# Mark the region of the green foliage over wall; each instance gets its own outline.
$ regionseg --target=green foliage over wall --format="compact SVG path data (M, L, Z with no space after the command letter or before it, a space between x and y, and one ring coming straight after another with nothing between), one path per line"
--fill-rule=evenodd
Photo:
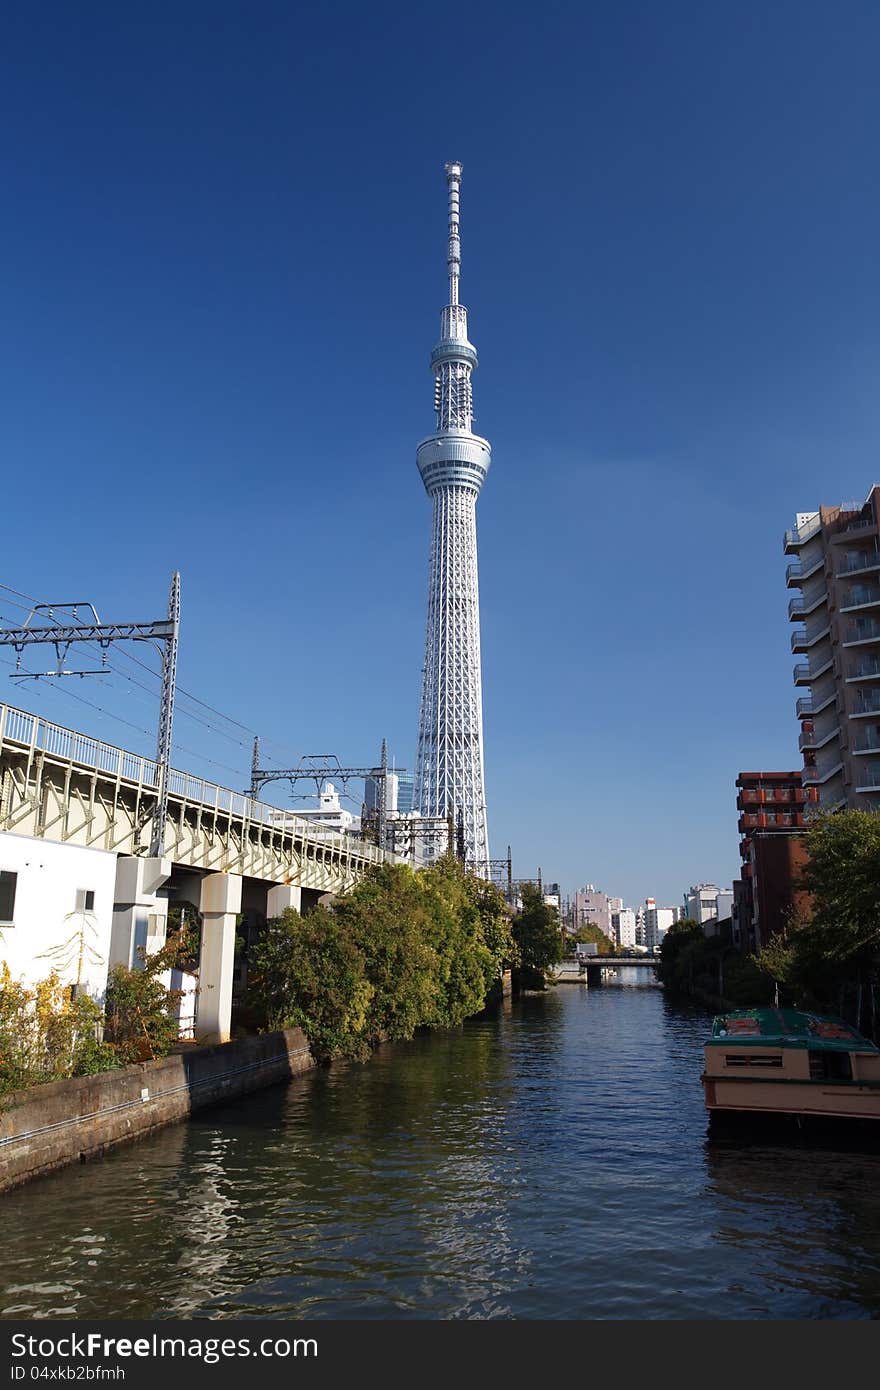
M839 1013L873 1038L878 1035L877 991L880 980L880 815L852 810L813 817L805 838L809 857L798 886L813 895L811 911L794 917L782 935L771 940L756 957L766 975L778 985L785 1001L821 1012Z
M754 959L717 937L706 938L699 923L691 919L681 919L670 927L662 939L660 959L657 969L658 977L670 993L694 997L712 1006L724 1007L769 1004L773 1002L773 986Z
M55 971L31 988L14 980L5 964L0 964L0 1096L22 1088L77 1075L89 1075L118 1065L114 1052L98 1040L103 1014L100 1005L84 994L74 997Z
M512 925L512 935L517 948L514 976L518 988L542 989L546 987L549 969L562 959L563 951L559 917L555 908L544 902L543 896L535 884L524 883L521 890L522 906Z
M302 1027L318 1060L345 1057L362 1060L379 1040L410 1039L419 1027L453 1027L480 1010L514 952L506 908L498 890L465 874L457 860L448 857L418 873L403 865L384 864L372 870L347 896L304 917L291 910L269 925L250 953L248 1003L263 1028Z

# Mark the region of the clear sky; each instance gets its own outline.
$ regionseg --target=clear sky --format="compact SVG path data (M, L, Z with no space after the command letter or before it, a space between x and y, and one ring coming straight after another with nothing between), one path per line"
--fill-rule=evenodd
M781 539L795 511L864 496L879 475L878 137L880 8L866 2L477 3L451 10L425 4L151 3L7 7L0 62L3 199L0 306L2 583L41 600L92 599L103 620L161 616L172 569L183 574L182 688L239 722L179 700L175 761L227 785L246 785L253 729L276 761L331 750L347 763L373 762L384 734L399 765L414 766L431 512L415 467L415 444L434 427L429 357L446 294L444 160L462 159L462 294L482 363L475 377L476 427L493 441L493 466L478 504L488 825L494 855L513 845L515 872L644 899L677 902L692 881L730 882L738 863L734 780L739 770L799 767ZM157 681L115 652L110 679L14 684L0 665L2 698L146 753L154 747ZM24 615L0 589L0 617L11 623Z

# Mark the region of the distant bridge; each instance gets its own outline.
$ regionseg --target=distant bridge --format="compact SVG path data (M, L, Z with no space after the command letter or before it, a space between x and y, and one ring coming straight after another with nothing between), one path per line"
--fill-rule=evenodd
M630 956L609 956L567 957L554 968L555 978L560 982L583 982L600 984L603 973L621 968L655 969L659 963L659 957L646 954L639 954Z

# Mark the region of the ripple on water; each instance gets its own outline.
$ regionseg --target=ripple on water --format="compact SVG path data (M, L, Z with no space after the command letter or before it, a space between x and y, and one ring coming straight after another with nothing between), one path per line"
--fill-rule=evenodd
M818 1152L800 1147L708 1143L699 1077L706 1020L694 1011L677 1011L653 988L609 988L590 992L561 988L547 998L522 1000L510 1012L380 1051L368 1065L321 1069L233 1106L215 1109L92 1164L62 1171L4 1197L2 1317L541 1318L866 1317L880 1313L880 1155Z

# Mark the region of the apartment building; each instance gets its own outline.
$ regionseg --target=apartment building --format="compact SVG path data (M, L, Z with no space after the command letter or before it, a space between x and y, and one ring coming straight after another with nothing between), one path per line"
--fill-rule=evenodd
M654 898L650 897L645 899L645 907L641 910L642 916L642 943L649 949L655 949L660 945L667 930L682 917L682 910L678 907L658 907Z
M617 899L622 905L611 914L612 932L617 945L621 947L630 948L636 946L636 913L631 909L623 907L622 900Z
M709 920L719 917L718 902L719 896L722 892L715 884L702 883L692 886L684 896L684 916L702 925Z
M880 488L875 484L863 505L856 502L797 514L795 527L784 534L784 552L795 557L786 568L786 585L796 591L788 605L790 620L798 624L791 636L791 650L804 658L794 667L794 682L803 691L795 706L802 726L799 743L804 759L802 785L817 787L819 804L823 809L852 808L880 811L880 545L878 539Z
M807 858L802 839L810 806L818 803L819 791L816 785L803 785L801 771L741 772L736 781L741 867L740 878L733 883L733 940L747 950L757 949L784 928L792 911L804 899L798 888L799 873Z
M588 924L598 927L609 939L613 939L610 902L609 897L604 893L596 889L593 884L587 884L584 888L575 892L573 905L575 930Z

